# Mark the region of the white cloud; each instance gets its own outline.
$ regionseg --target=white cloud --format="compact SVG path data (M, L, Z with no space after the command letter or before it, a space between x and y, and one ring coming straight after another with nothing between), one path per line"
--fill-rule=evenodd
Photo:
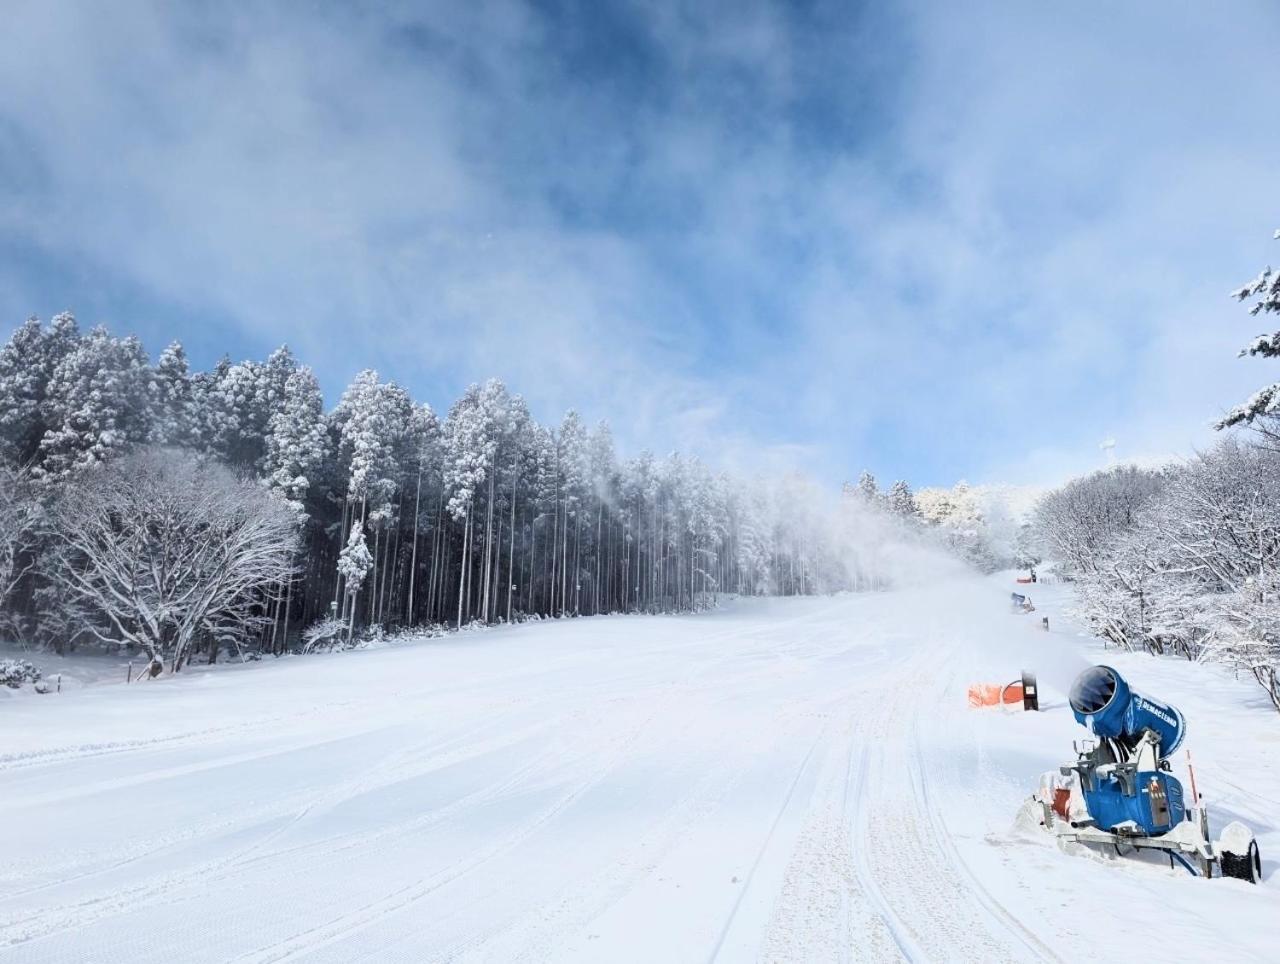
M1280 131L1266 121L1280 72L1273 55L1280 16L1259 4L1245 32L1205 7L1166 16L1160 8L921 7L836 15L807 25L786 5L662 4L589 29L583 15L555 23L516 3L434 6L424 15L320 4L308 20L254 8L176 14L163 4L90 5L19 3L10 15L10 50L0 69L0 230L88 290L122 286L121 313L143 293L174 310L173 329L185 338L184 317L227 319L248 343L287 340L334 385L372 364L439 404L466 382L497 373L549 420L571 405L611 420L624 446L687 447L741 466L801 462L834 481L865 466L927 484L992 479L1041 484L1098 463L1097 438L1114 431L1126 454L1180 452L1209 438L1208 422L1267 376L1232 355L1252 326L1224 293L1271 255ZM65 306L25 303L42 291L28 259L0 257L0 301L15 317Z

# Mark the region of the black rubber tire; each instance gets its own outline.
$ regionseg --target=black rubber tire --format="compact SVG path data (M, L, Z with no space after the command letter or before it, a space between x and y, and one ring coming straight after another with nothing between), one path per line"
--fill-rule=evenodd
M1220 863L1222 876L1257 883L1261 880L1261 872L1260 853L1256 840L1251 840L1246 855L1236 855L1228 853L1223 853L1220 859Z

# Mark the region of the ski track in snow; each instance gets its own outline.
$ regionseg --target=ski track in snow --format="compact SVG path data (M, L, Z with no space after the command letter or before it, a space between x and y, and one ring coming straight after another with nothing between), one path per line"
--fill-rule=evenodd
M1280 907L1274 873L1259 887L1187 879L1153 866L1065 856L1048 841L1011 832L1015 807L1080 734L1063 707L1035 716L966 711L964 686L984 673L1015 675L1037 646L1082 644L1031 634L1031 622L1007 616L1005 582L990 578L908 592L737 604L701 617L614 618L547 623L394 649L269 664L249 671L131 686L90 686L65 699L12 702L0 768L0 821L13 839L0 874L0 962L127 961L345 962L350 961L701 961L1076 960L1084 930L1119 934L1141 898L1146 928L1162 925L1186 950L1265 959L1265 926L1205 935L1228 912L1269 921ZM1208 739L1195 747L1203 779L1228 794L1227 809L1260 822L1273 820L1278 781L1233 770L1231 754ZM1164 920L1145 894L1155 887L1171 907ZM1274 763L1280 745L1258 743Z

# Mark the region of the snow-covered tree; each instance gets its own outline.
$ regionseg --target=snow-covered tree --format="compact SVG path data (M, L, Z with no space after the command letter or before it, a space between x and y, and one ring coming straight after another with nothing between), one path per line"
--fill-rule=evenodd
M104 327L98 327L76 341L73 347L55 364L46 387L40 415L46 428L40 441L36 476L45 481L57 481L125 452L133 445L147 440L150 433L150 370L145 352L136 338L114 339Z
M1261 389L1243 403L1235 407L1216 423L1217 428L1222 429L1241 424L1253 424L1272 440L1280 439L1280 430L1275 424L1280 417L1280 381ZM1232 295L1237 301L1250 303L1249 312L1254 316L1280 313L1280 272L1267 267L1253 280L1234 291ZM1257 335L1240 353L1240 357L1251 356L1266 358L1280 358L1280 331ZM1275 238L1280 241L1280 230L1276 230Z
M1069 575L1089 572L1099 565L1109 541L1118 533L1134 525L1141 511L1163 488L1165 480L1161 473L1132 466L1118 466L1071 481L1062 487L1047 494L1037 504L1033 513L1035 527L1045 547L1045 554L1061 563L1064 573Z
M198 442L198 429L195 396L190 373L188 358L182 345L175 341L166 347L157 360L153 373L151 437L156 444L180 447L194 447Z
M284 400L287 381L297 368L297 362L286 345L271 353L266 362L246 361L233 365L223 360L210 376L198 384L196 393L202 427L203 446L223 461L238 467L261 469L266 453L271 416Z
M334 414L334 420L338 427L341 443L339 458L346 466L346 501L360 506L360 518L366 518L370 500L377 508L389 496L387 483L388 467L391 460L396 426L392 424L384 385L380 383L377 372L365 369L359 373L343 395Z
M42 563L62 592L94 616L88 628L104 642L137 645L155 664L168 655L175 670L181 668L199 639L220 640L228 634L246 640L262 617L267 598L286 577L297 539L292 515L280 499L249 480L237 479L228 469L186 453L144 448L63 485L50 516L54 540Z
M875 503L880 497L879 487L874 475L870 472L864 470L860 475L857 484L857 492L863 500L869 504Z
M420 544L420 525L424 512L424 492L429 499L432 487L442 489L440 476L441 454L441 430L438 418L429 404L423 403L414 408L407 437L413 476L414 496L412 518L412 530L406 608L410 622L417 612L415 594L418 583Z
M300 367L290 374L283 389L281 398L271 415L268 424L263 470L267 484L279 492L302 522L307 519L306 508L312 485L312 478L328 455L327 432L319 383L310 368Z
M31 482L29 469L0 464L0 628L15 629L19 620L18 613L9 607L10 599L27 573L32 569L45 526L45 513Z
M30 465L36 459L45 430L45 402L48 383L55 367L74 347L80 338L77 323L71 313L62 313L55 317L48 332L34 316L16 330L0 352L0 460L15 465Z
M896 515L905 518L914 517L918 511L915 499L909 484L903 480L898 480L893 483L887 497L887 504L890 511Z
M348 626L347 633L350 640L354 630L356 600L366 578L373 565L373 558L368 548L363 523L357 520L352 523L351 532L346 544L339 555L338 570L347 599Z
M293 514L300 527L309 521L309 503L318 477L329 454L329 436L319 384L310 368L300 367L290 374L268 422L265 453L262 460L263 482L280 495ZM284 590L282 603L273 623L273 649L278 652L287 638L293 606L293 574Z

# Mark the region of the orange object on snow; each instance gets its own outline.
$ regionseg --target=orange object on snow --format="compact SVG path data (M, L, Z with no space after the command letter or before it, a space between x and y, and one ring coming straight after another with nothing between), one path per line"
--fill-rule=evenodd
M975 684L969 687L968 694L969 707L976 708L1003 704L1010 705L1023 703L1025 695L1023 684L1019 682L1002 685L992 684Z
M1071 792L1069 788L1057 787L1054 791L1053 801L1051 805L1053 812L1059 816L1063 821L1070 821L1070 800Z
M1031 584L1035 581L1028 577L1020 577L1016 579L1016 583L1021 584Z

